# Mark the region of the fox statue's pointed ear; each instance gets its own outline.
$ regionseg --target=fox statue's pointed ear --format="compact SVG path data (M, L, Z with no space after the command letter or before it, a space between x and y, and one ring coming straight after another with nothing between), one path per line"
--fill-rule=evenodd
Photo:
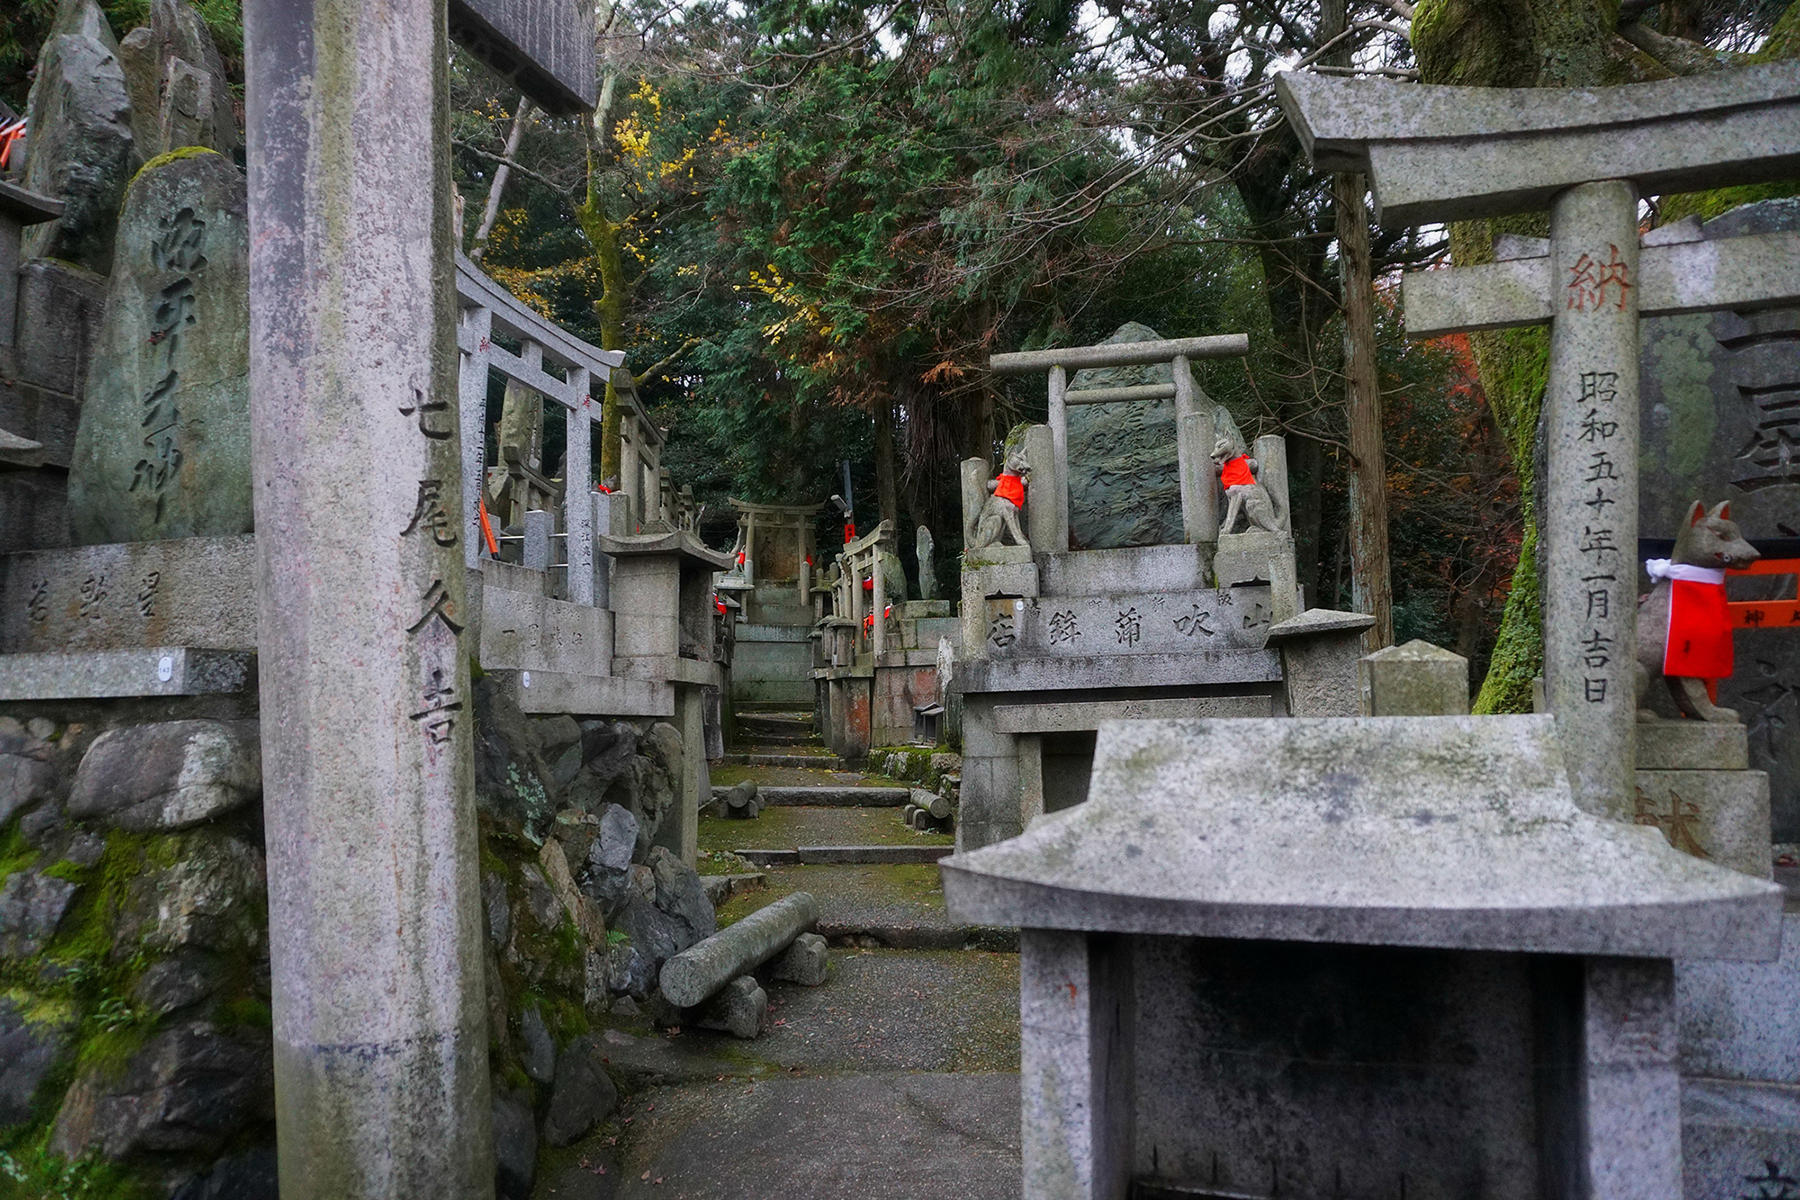
M1729 501L1722 501L1713 509L1709 515L1715 518L1730 520L1730 516Z
M1705 517L1705 508L1701 501L1696 500L1691 505L1687 515L1686 525L1695 526Z

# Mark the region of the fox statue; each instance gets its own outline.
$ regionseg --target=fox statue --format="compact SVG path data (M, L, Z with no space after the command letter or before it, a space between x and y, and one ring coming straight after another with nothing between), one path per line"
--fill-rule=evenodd
M1021 449L1015 449L1006 456L1001 474L986 485L990 494L985 501L979 516L972 548L981 548L1003 544L1024 545L1028 542L1019 522L1019 514L1026 501L1026 489L1031 472L1031 465Z
M1658 715L1644 705L1651 678L1661 676L1680 710L1689 718L1728 724L1739 720L1737 711L1713 704L1706 684L1731 676L1733 668L1732 630L1725 594L1725 569L1746 567L1761 557L1730 518L1729 502L1721 502L1709 511L1696 500L1679 527L1671 559L1651 559L1644 565L1654 584L1652 591L1639 600L1637 631L1637 720L1658 721Z

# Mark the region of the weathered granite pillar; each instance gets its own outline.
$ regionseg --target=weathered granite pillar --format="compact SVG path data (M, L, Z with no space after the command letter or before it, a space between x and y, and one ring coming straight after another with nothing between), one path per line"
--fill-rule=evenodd
M1054 495L1054 507L1056 514L1055 530L1062 539L1052 547L1055 552L1067 551L1070 526L1069 507L1069 487L1068 425L1066 400L1067 386L1067 372L1063 366L1057 365L1050 369L1048 383L1048 422L1052 436L1052 447L1057 485Z
M1359 664L1363 716L1440 716L1467 715L1469 710L1469 678L1468 659L1417 638L1399 646L1390 646L1362 658Z
M444 6L424 0L251 0L245 5L251 262L251 398L258 564L259 643L280 1192L289 1199L491 1197L494 1181L472 773L461 483Z
M565 556L567 567L566 595L572 603L594 604L594 553L592 507L586 498L591 492L591 436L597 407L588 393L588 371L584 368L573 368L569 381L580 400L577 406L567 410L565 419L566 447L564 476Z
M1213 410L1209 403L1179 417L1177 432L1186 541L1191 544L1216 543L1219 530L1219 492L1216 467L1211 457L1212 446L1216 437Z
M1037 554L1058 553L1068 550L1067 528L1055 498L1067 495L1067 480L1060 470L1052 432L1047 425L1031 425L1025 432L1023 440L1025 453L1032 467L1027 492L1024 518L1025 531L1030 548Z
M1585 959L1579 1101L1586 1113L1582 1171L1594 1200L1644 1200L1682 1195L1681 1082L1678 1066L1672 964L1669 960L1592 956Z
M1556 197L1552 215L1552 327L1546 399L1548 461L1542 513L1545 694L1560 731L1576 800L1587 811L1631 821L1634 772L1637 500L1639 407L1637 190L1629 183L1613 181L1578 185Z
M1021 1024L1032 1033L1023 1041L1020 1078L1025 1195L1070 1200L1126 1200L1135 1166L1132 1102L1135 1093L1134 1044L1136 1000L1130 940L1122 935L1034 928L1021 930Z

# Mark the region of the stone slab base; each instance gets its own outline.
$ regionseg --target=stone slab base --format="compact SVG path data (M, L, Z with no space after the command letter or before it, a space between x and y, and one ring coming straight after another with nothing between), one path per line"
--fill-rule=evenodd
M247 651L211 650L182 647L155 647L130 650L0 655L0 701L82 699L158 696L183 696L241 692L254 685L256 678L255 654Z
M1793 1181L1800 1178L1800 1088L1774 1084L1688 1079L1682 1085L1682 1132L1683 1188L1686 1200L1728 1200L1739 1197L1779 1197L1800 1194Z
M674 715L674 690L667 682L612 676L598 676L527 670L523 671L490 671L523 712L530 714L570 714L580 716L644 716L669 717Z
M1683 719L1640 723L1637 728L1637 766L1639 770L1687 770L1742 771L1750 767L1746 726L1740 723L1714 723Z
M1741 770L1637 770L1636 822L1659 828L1673 848L1759 878L1768 879L1773 871L1770 835L1769 778L1764 772Z
M61 653L76 650L116 650L163 646L201 646L254 651L257 641L255 536L242 536L83 546L5 555L0 567L0 653Z

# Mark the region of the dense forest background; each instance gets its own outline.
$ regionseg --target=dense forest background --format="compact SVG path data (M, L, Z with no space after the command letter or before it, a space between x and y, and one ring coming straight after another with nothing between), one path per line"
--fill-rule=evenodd
M1398 271L1487 255L1496 226L1371 231L1365 249L1373 282L1373 383L1362 403L1379 436L1352 456L1355 379L1347 364L1343 244L1360 180L1311 173L1272 100L1273 75L1297 67L1402 79L1521 87L1625 83L1704 71L1800 51L1800 8L1782 0L1239 0L776 0L742 3L601 0L601 104L594 116L552 119L525 106L516 88L458 54L453 65L454 176L466 203L465 248L525 301L590 341L626 351L669 442L664 464L708 506L702 532L717 545L731 540L728 498L813 504L842 489L841 463L849 462L860 524L895 519L909 568L914 524L933 528L944 565L961 547L957 460L993 454L1010 427L1045 415L1042 379L995 379L982 368L988 353L1099 341L1130 320L1170 337L1247 331L1250 358L1202 364L1201 386L1235 413L1245 433L1287 436L1302 581L1313 606L1353 607L1365 597L1369 562L1388 564L1395 640L1423 637L1471 657L1486 711L1522 708L1539 658L1529 451L1543 385L1540 331L1409 344L1398 321ZM20 110L53 0L0 3L0 100ZM241 81L241 22L235 0L199 0L235 76ZM1652 199L1646 222L1793 190ZM1355 518L1367 509L1371 467L1388 506L1382 559L1371 559ZM114 0L106 9L120 33L143 21L148 0ZM609 424L594 460L601 479L616 466L616 424Z

